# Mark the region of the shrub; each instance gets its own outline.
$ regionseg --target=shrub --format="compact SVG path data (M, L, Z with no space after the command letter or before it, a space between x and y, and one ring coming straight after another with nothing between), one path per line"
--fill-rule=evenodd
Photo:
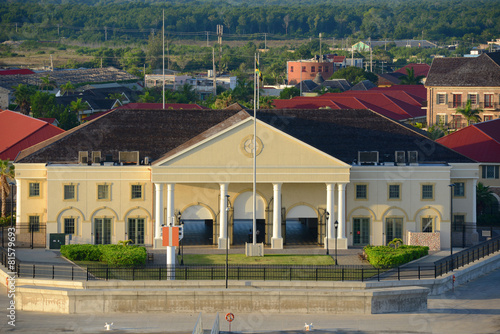
M134 246L112 245L101 245L100 247L102 252L101 261L111 266L122 267L131 267L144 265L146 261L147 253L145 247Z
M65 245L61 246L61 250L60 251L62 255L70 260L75 261L99 261L102 254L101 250L98 246L94 245L86 244L76 244L72 245Z
M73 261L99 261L115 267L125 267L140 266L145 264L147 255L145 247L120 245L104 245L76 244L74 245L67 245L61 246L61 255Z
M414 246L402 245L396 249L389 246L366 246L364 250L371 265L377 268L390 268L399 266L412 261L428 254L429 247L423 246Z

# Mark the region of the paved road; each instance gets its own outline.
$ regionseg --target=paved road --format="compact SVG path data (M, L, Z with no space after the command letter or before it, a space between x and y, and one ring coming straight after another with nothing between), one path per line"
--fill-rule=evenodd
M500 333L500 290L498 286L500 279L500 269L489 274L457 288L452 292L430 298L428 304L429 312L412 314L358 315L341 315L285 314L274 315L261 313L245 314L236 314L232 327L233 332L246 333L304 333L304 323L313 323L315 333L435 333L449 334ZM104 323L114 322L113 333L174 333L178 334L191 332L199 314L164 314L160 313L95 315L64 315L17 311L16 333L96 333L105 332ZM7 323L6 317L8 301L4 287L0 294L0 334L13 330ZM203 314L204 329L211 328L215 314ZM222 330L227 331L228 327L222 315L231 310L221 310Z

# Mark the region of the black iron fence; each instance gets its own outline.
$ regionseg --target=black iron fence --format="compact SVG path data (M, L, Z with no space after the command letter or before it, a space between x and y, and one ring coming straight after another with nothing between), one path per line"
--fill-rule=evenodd
M16 231L15 246L19 248L46 248L46 227L45 223L40 223L35 225L27 223L21 223L16 225ZM8 245L8 230L11 226L0 226L0 233L1 247L4 248Z
M464 266L489 255L496 252L500 250L500 236L498 236L489 240L472 247L468 248L464 250L437 261L434 264L436 268L436 277L443 275L456 269Z
M459 222L453 224L452 235L452 243L453 247L457 247L464 248L469 247L485 242L494 238L500 236L500 226L477 226L473 223L457 223Z

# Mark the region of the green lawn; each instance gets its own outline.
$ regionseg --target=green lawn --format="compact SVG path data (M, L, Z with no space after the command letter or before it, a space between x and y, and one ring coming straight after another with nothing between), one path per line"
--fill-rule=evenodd
M262 257L248 257L243 254L230 254L228 257L228 263L231 265L235 265L239 264L244 265L260 265L258 264L267 265L335 265L332 256L322 255L266 255ZM189 265L197 264L210 265L220 265L225 264L226 255L224 254L219 255L209 254L186 254L184 257L184 264Z

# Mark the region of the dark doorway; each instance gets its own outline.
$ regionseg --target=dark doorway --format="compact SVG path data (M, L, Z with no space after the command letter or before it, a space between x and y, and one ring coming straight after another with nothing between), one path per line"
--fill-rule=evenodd
M185 246L192 245L213 245L213 220L181 220L184 224L184 235L183 242Z
M286 236L284 241L285 245L313 245L317 244L318 228L318 218L299 218L297 219L291 219L286 221Z

